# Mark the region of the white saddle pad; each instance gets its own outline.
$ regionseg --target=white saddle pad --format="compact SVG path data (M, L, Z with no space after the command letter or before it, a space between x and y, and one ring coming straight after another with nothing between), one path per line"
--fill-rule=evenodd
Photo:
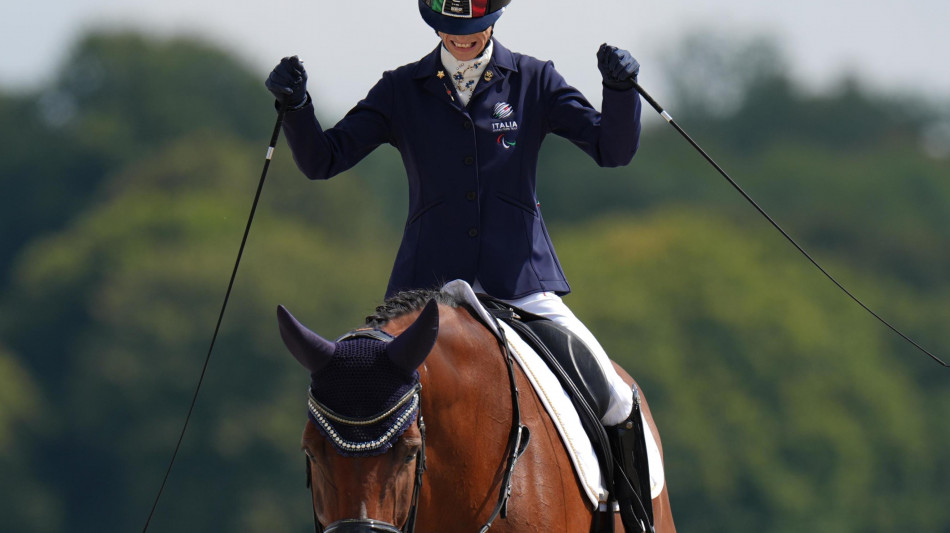
M441 290L468 303L490 325L498 324L504 329L511 353L528 378L554 423L592 507L606 502L606 492L594 449L567 394L553 373L539 356L513 329L501 322L496 322L478 300L470 285L462 280L455 280L445 285ZM651 498L656 498L663 489L664 477L662 461L654 435L651 431L646 433L646 440L651 482ZM645 429L649 427L644 418L643 423Z

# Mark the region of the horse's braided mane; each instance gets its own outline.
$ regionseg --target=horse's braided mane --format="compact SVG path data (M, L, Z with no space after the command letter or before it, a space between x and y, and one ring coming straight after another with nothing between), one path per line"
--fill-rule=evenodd
M458 299L454 296L446 294L438 290L426 289L413 289L398 293L386 299L382 305L378 306L373 314L366 317L366 325L375 328L383 327L391 320L412 312L422 310L430 300L435 299L438 303L455 307L459 305Z

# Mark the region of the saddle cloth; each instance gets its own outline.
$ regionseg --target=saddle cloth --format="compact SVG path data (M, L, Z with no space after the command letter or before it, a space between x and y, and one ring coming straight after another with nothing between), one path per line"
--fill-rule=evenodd
M510 327L494 319L478 300L470 285L463 280L455 280L443 286L442 292L453 295L470 305L483 320L497 333L497 326L503 328L512 355L524 372L551 418L572 463L592 508L603 506L607 500L607 495L596 455L590 440L570 399L554 374L535 351ZM651 498L656 498L663 489L664 481L663 465L655 437L651 431L646 434L646 439L651 482ZM644 418L642 427L650 428Z

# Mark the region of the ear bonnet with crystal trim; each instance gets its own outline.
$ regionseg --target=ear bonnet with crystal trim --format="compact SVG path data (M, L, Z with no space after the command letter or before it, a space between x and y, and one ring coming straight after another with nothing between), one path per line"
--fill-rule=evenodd
M418 0L420 14L427 24L437 31L453 35L468 35L481 32L494 25L511 0Z
M282 339L289 350L311 373L308 407L308 416L341 455L365 456L382 454L392 447L392 442L408 429L418 415L421 388L417 369L431 350L438 334L438 304L431 300L413 324L397 337L376 329L355 330L333 342L325 340L302 325L282 305L278 309L278 320Z

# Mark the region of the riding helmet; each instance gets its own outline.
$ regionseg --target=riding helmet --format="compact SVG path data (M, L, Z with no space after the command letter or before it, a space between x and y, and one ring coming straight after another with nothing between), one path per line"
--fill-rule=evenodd
M419 0L419 11L426 23L437 31L453 35L468 35L481 32L494 25L511 0Z

